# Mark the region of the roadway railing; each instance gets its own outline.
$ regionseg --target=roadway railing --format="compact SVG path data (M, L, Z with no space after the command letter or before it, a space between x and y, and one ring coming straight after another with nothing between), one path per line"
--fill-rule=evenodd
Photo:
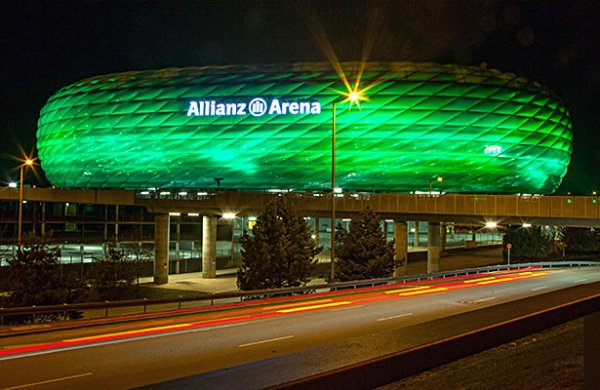
M229 303L247 300L308 294L320 292L345 290L430 280L465 275L477 274L533 267L547 268L593 266L600 266L600 262L594 261L558 261L554 262L521 263L508 265L497 265L410 276L404 276L345 282L340 282L289 288L245 291L239 291L205 294L194 296L180 296L176 297L114 301L37 306L0 308L0 326L4 325L9 317L18 316L30 316L29 322L33 324L43 317L47 319L46 315L53 314L55 322L61 320L66 321L69 317L69 313L96 311L95 315L86 315L85 319L114 317L123 315L148 314L182 309L182 304L192 302L196 303L193 308L214 306L216 302ZM73 320L69 322L76 326L84 324L83 321ZM130 310L125 313L117 311L118 308L128 308L137 310ZM172 305L176 307L165 308L165 305ZM131 317L126 320L131 321Z

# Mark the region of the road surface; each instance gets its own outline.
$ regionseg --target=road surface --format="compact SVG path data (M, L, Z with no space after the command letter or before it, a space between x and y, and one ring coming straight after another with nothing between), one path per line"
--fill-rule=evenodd
M0 339L0 389L33 388L127 388L158 383L284 355L375 333L406 328L475 310L571 287L600 281L600 270L596 266L578 269L529 269L390 286L355 290L297 298L283 298L225 306L212 311L200 310L164 318L4 338ZM336 364L343 365L361 358L349 352L340 355ZM385 352L383 345L373 345L371 353ZM320 370L318 357L313 364Z

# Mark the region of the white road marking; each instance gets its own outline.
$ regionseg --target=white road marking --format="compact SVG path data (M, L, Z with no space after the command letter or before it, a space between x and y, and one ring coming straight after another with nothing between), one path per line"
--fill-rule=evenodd
M540 287L536 287L531 289L531 291L536 291L548 288L548 286L542 286Z
M589 279L581 279L574 281L574 283L579 283L587 281Z
M382 321L394 319L407 316L413 315L413 313L404 313L399 315L388 317L378 319L377 321Z
M336 311L341 311L346 310L353 309L365 306L363 305L354 305L356 306L341 307L343 308L330 309L329 311L335 312Z
M289 335L287 336L283 336L281 337L264 340L254 342L238 345L238 347L244 347L261 344L271 342L287 339L295 337L293 335Z
M73 379L79 378L92 375L92 374L93 373L90 372L86 373L58 378L32 383L16 386L11 387L7 388L3 388L2 390L12 390L30 387L40 385L58 382Z
M491 296L493 297L480 298L482 299L475 300L473 301L474 303L478 303L487 301L495 299L495 297Z

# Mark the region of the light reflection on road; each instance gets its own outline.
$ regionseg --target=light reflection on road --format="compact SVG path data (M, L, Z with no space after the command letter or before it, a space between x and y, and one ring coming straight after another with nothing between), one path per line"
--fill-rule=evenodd
M169 311L174 314L200 312L190 317L175 319L157 319L154 326L137 329L67 339L60 341L30 345L6 346L0 350L0 360L27 356L31 354L44 353L77 347L93 346L103 343L119 340L124 341L152 335L156 336L222 325L312 311L350 306L395 299L409 299L417 296L433 294L442 294L451 290L474 288L493 284L506 283L545 276L549 273L532 268L518 272L504 271L492 273L459 276L448 278L406 283L300 296L269 299L218 306L214 308L227 308L216 312L207 312L206 308L201 308ZM116 321L124 317L115 317Z

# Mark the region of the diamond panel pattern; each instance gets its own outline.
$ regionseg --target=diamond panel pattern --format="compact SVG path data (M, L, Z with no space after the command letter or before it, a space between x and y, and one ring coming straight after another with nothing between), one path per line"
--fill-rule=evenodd
M330 190L332 101L339 99L343 84L327 62L260 66L218 66L177 68L119 73L90 78L65 87L52 96L42 110L37 132L40 161L47 177L54 186L66 188L128 188L208 189L217 187L214 178L223 178L221 188L245 190L286 189L305 190ZM336 181L345 190L390 192L427 191L432 180L434 189L450 192L511 193L553 193L566 173L572 146L571 122L568 113L557 97L548 89L513 74L471 67L425 63L367 63L360 86L374 85L366 93L369 101L361 103L361 110L337 104ZM323 109L319 115L209 116L186 116L190 100L249 101L252 97L318 101ZM353 84L360 63L342 63ZM445 178L441 184L434 180L439 175Z

